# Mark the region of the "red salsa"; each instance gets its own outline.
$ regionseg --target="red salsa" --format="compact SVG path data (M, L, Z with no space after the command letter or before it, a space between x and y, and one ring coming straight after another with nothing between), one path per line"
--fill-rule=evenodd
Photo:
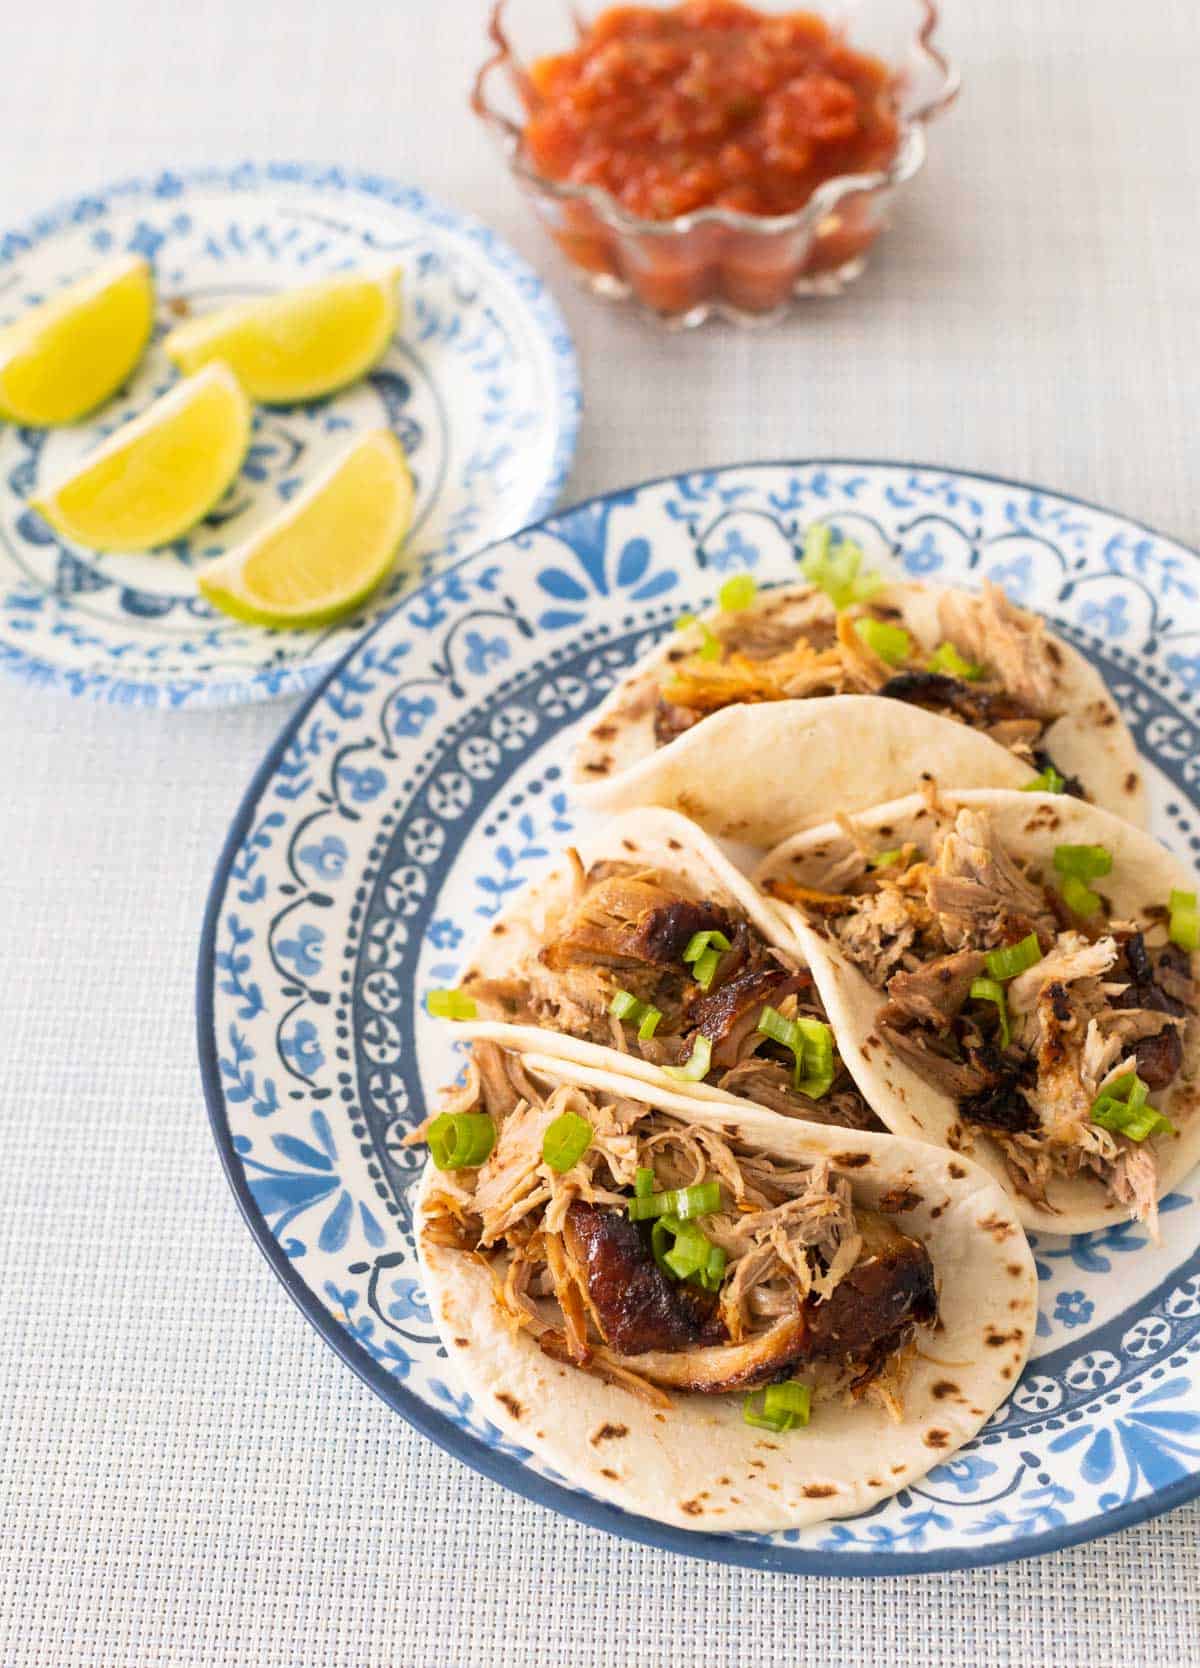
M768 15L731 0L687 0L673 7L612 7L599 15L570 52L538 60L530 74L525 145L531 162L547 178L600 187L638 217L662 221L710 205L769 217L801 209L818 186L834 176L886 169L898 147L893 78L885 64L850 47L822 18L804 12Z

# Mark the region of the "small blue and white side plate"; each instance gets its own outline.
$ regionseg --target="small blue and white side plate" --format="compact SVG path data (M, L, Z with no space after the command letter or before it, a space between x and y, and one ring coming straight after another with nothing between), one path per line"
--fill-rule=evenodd
M571 464L581 409L577 365L565 323L540 279L487 227L383 178L327 167L279 163L161 175L98 190L0 236L0 325L117 253L140 253L155 263L160 310L153 343L127 388L91 420L62 431L0 427L0 664L27 680L115 703L176 707L233 703L311 689L344 652L355 634L407 588L547 513ZM401 328L385 359L364 382L324 402L257 412L249 455L240 477L210 517L167 550L141 555L98 555L58 537L26 503L37 484L59 477L117 425L145 407L176 378L160 343L184 308L204 308L318 279L344 269L395 262L403 270ZM271 632L239 624L215 612L195 591L197 566L239 541L312 478L356 427L392 426L408 452L417 490L413 529L393 578L359 616L317 632Z
M472 940L579 824L563 784L574 725L680 614L708 602L726 571L746 567L761 580L791 576L805 525L824 517L862 542L878 565L973 586L986 575L1047 616L1102 669L1146 757L1156 832L1192 862L1200 848L1200 562L1170 540L1099 509L1015 483L904 465L840 462L753 466L679 476L587 503L435 577L364 638L287 726L250 787L222 855L209 902L199 970L199 1043L208 1104L225 1167L250 1227L292 1296L341 1356L408 1420L477 1469L549 1507L636 1540L728 1562L799 1572L880 1575L966 1567L1049 1551L1132 1524L1200 1492L1200 1176L1163 1201L1160 1245L1133 1223L1077 1238L1037 1237L1041 1300L1034 1358L1011 1398L970 1445L923 1480L860 1518L767 1537L694 1535L627 1514L570 1489L500 1433L457 1384L434 1332L413 1251L412 1202L423 1154L400 1143L433 1092L456 1074L452 1028L424 1016L425 991L456 984Z

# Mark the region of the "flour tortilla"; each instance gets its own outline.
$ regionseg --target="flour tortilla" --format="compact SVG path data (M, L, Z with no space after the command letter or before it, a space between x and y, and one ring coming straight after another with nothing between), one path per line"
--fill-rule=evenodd
M1128 1217L1128 1209L1108 1197L1100 1180L1084 1176L1053 1181L1047 1191L1051 1209L1015 1194L999 1147L982 1131L965 1133L952 1098L931 1087L875 1035L875 1018L885 998L839 949L794 911L778 904L791 919L796 941L821 994L843 1061L879 1117L899 1136L951 1147L966 1139L968 1152L1013 1194L1018 1215L1028 1229L1067 1235L1102 1228ZM1001 843L1022 861L1050 874L1057 844L1100 844L1113 853L1113 871L1098 884L1111 901L1113 916L1145 923L1149 907L1165 905L1172 889L1196 890L1197 879L1150 835L1103 810L1064 795L1016 793L982 789L941 795L941 803L950 808L970 806L987 812ZM1193 1016L1184 1033L1184 1064L1171 1087L1153 1100L1176 1126L1178 1135L1152 1138L1157 1157L1160 1197L1182 1179L1200 1159L1200 1023ZM783 842L766 856L755 875L760 884L776 879L810 883L836 857L853 849L841 825L830 823ZM913 795L854 817L854 828L882 849L897 848L910 839L927 851L936 825L923 796Z
M954 787L1022 788L1036 773L1027 763L980 731L907 703L872 695L841 695L730 706L715 712L661 748L655 744L654 722L658 685L673 663L688 652L672 634L616 687L582 730L572 767L571 786L581 805L610 812L642 804L679 809L714 834L766 847L841 812L854 813L914 790L924 775ZM1143 827L1147 819L1143 770L1134 742L1096 669L1064 641L1053 638L1060 653L1057 706L1063 714L1047 728L1041 743L1064 775L1079 775L1092 800ZM885 586L871 601L896 608L906 629L928 651L944 638L937 613L950 588L911 582ZM822 592L804 585L761 592L753 608L797 628L835 616Z
M851 1405L819 1399L809 1427L779 1436L744 1424L741 1396L672 1395L672 1410L657 1409L629 1391L547 1357L529 1334L509 1329L495 1306L490 1275L476 1258L427 1242L421 1232L433 1173L429 1165L417 1202L418 1247L435 1320L452 1368L485 1417L575 1485L633 1513L690 1530L769 1532L857 1514L915 1481L970 1439L1011 1392L1026 1361L1037 1322L1037 1283L1033 1262L1009 1199L977 1165L916 1143L785 1120L729 1095L724 1108L547 1055L523 1054L524 1069L550 1087L567 1082L637 1100L688 1122L711 1125L787 1160L830 1159L850 1176L857 1202L870 1207L891 1189L912 1190L920 1201L894 1219L901 1230L925 1242L936 1269L941 1320L936 1330L920 1332L899 1423L870 1398Z

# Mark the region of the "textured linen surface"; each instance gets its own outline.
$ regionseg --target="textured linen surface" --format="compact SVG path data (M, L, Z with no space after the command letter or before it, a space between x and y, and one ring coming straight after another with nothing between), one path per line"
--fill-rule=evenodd
M490 1664L854 1664L1185 1668L1200 1662L1200 1507L1051 1558L967 1574L878 1582L804 1580L719 1568L616 1542L506 1495L420 1439L353 1377L289 1304L239 1220L209 1138L193 1054L192 965L205 890L228 819L284 708L175 716L103 710L0 683L0 1301L0 1668L133 1668L140 1664L363 1668ZM250 155L339 160L409 178L497 224L556 284L579 342L589 409L569 498L685 466L767 456L841 453L945 462L1031 478L1100 500L1200 544L1194 417L1200 406L1200 309L1197 305L1200 27L1191 1L948 0L948 37L967 75L963 104L933 135L933 154L875 268L852 297L815 305L771 334L669 338L574 293L464 109L464 87L481 45L483 0L213 0L184 12L159 0L44 0L30 8L3 5L6 118L0 131L0 225L106 177Z

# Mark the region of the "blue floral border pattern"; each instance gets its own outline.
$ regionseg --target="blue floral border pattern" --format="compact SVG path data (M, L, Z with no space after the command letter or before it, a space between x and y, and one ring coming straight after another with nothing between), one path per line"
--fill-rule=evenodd
M190 291L198 280L189 261L211 274L275 261L289 283L310 264L312 273L400 250L409 267L408 325L394 352L354 398L371 406L370 421L393 425L408 448L418 488L417 520L409 542L419 558L362 617L293 642L220 620L184 581L177 593L127 557L122 568L85 559L24 508L47 437L35 431L9 429L0 475L6 525L0 525L0 666L26 682L116 704L176 707L227 704L310 690L343 654L353 635L407 588L548 511L567 480L583 405L574 348L560 311L540 277L485 225L376 174L297 162L246 163L234 167L176 171L121 182L67 202L0 236L0 298L38 299L40 288L121 249L153 258L168 289ZM223 548L220 534L258 491L284 500L299 488L310 449L350 422L338 399L259 415L242 480L195 535L170 551L172 568ZM108 427L158 393L166 363L160 353L139 372L131 396L102 414ZM447 364L464 403L457 417L426 365L430 353ZM240 215L267 201L285 220L245 222ZM32 277L32 266L61 244L57 269ZM450 429L463 461L450 465ZM294 207L306 229L285 219Z
M573 725L682 611L706 600L727 570L745 566L766 583L792 575L805 525L819 516L867 544L873 560L904 572L976 585L985 574L1044 612L1101 667L1149 762L1156 827L1177 850L1199 852L1196 695L1200 692L1200 573L1190 552L1098 509L1010 483L908 466L832 463L753 466L677 477L591 502L512 538L509 547L470 558L411 595L347 657L284 733L248 795L213 887L200 969L200 1042L210 1108L230 1178L256 1235L293 1294L342 1355L412 1422L478 1468L557 1509L642 1540L758 1567L873 1574L969 1566L1071 1544L1200 1493L1200 1260L1185 1225L1197 1202L1194 1183L1164 1201L1162 1246L1132 1225L1035 1244L1043 1290L1037 1352L1014 1395L970 1446L915 1487L850 1522L780 1536L690 1536L626 1515L567 1488L537 1459L512 1447L450 1377L418 1283L411 1204L421 1159L403 1137L424 1115L428 1093L458 1070L452 1037L422 1012L427 989L455 982L472 939L577 822L563 784Z

